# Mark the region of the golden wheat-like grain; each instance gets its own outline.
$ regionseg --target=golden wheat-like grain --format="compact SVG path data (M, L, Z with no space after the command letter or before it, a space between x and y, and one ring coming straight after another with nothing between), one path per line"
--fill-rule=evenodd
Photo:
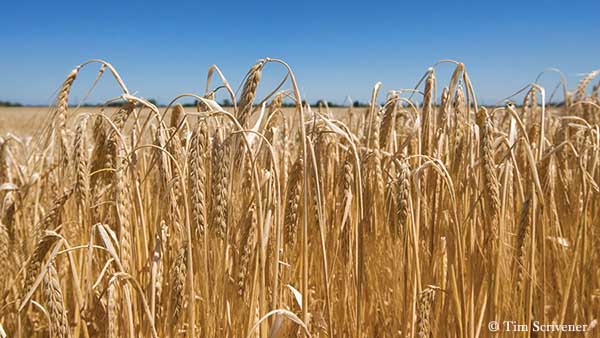
M185 245L181 245L171 267L169 272L170 280L170 300L169 323L170 330L176 331L179 319L183 308L184 298L184 284L186 279L187 269L186 271L187 259L187 250Z
M578 102L583 100L585 95L585 91L589 83L599 74L600 74L600 70L596 70L589 73L584 77L582 78L577 86L575 93L575 102Z
M66 113L68 106L68 100L70 91L73 83L79 73L80 67L77 67L72 70L64 81L60 89L58 94L57 105L57 109L60 115Z
M88 114L82 118L77 126L73 145L74 153L74 157L73 162L75 166L75 171L76 175L74 189L78 203L84 208L87 206L89 187L89 172L87 146L87 135L86 137L87 130Z
M299 215L300 198L302 186L301 178L303 174L304 163L302 159L299 157L291 168L288 176L289 180L287 184L287 188L285 208L284 225L284 236L285 242L289 245L293 245L296 243L297 235L297 226Z
M9 242L9 236L8 231L6 227L3 223L0 223L0 271L8 271L8 264L10 264L9 257L9 249L10 251ZM0 286L2 286L4 281L7 276L3 275L0 278Z
M492 133L493 129L489 117L485 108L481 108L477 114L477 121L480 131L480 155L482 159L483 171L483 183L484 185L489 215L491 236L494 240L498 238L498 217L500 212L499 189L493 155Z
M131 210L131 202L129 183L126 173L128 164L125 155L125 150L123 146L117 146L116 161L116 165L114 178L115 194L115 205L117 217L120 240L120 245L121 263L125 272L130 272L131 270L132 259L131 224L130 216Z
M106 161L105 158L106 158L107 150L106 144L108 137L108 129L106 121L104 120L102 116L97 116L94 121L93 130L93 142L94 146L92 152L90 163L90 172L94 173L102 169ZM102 177L106 175L104 174L96 174L91 176L90 181L90 189L95 190L96 186L96 182Z
M410 169L407 161L404 160L400 162L399 174L397 181L397 193L398 193L396 201L397 201L397 222L393 230L392 229L392 234L398 238L401 234L403 230L407 225L408 217L408 213L410 193Z
M192 206L192 216L195 227L195 234L198 238L203 234L206 227L206 197L205 190L207 165L206 161L206 157L208 141L208 135L207 126L205 121L200 121L192 134L190 141L190 153L188 157L189 173L189 184L191 188Z
M254 251L256 239L256 229L257 223L255 203L252 203L246 213L245 218L242 224L244 228L242 240L243 244L240 255L238 277L237 284L238 282L238 294L243 295L246 289L246 282L250 268L251 257Z
M0 212L1 212L0 223L5 227L8 237L9 242L11 245L13 241L14 243L15 237L16 226L15 224L16 212L17 208L15 198L15 193L10 191L5 194Z
M176 104L172 111L170 121L170 125L169 123L170 128L176 129L179 125L179 122L182 117L185 113L185 111L184 107L180 104Z
M50 337L65 338L70 337L69 326L61 287L58 274L53 261L51 262L45 275L44 280L44 288L43 288L46 300L50 321Z
M112 338L119 337L119 322L118 303L118 299L116 287L116 282L112 282L114 283L110 283L107 289L107 337Z
M256 91L262 75L262 71L265 61L260 59L249 71L246 80L243 87L242 94L239 101L238 107L238 111L236 117L238 121L243 127L247 127L248 119L252 110L252 106L256 96Z
M525 289L523 285L527 269L526 263L531 227L530 219L531 215L531 199L527 199L523 204L520 214L516 243L517 254L516 267L517 276L516 283L518 291Z
M34 250L28 261L26 271L26 276L24 282L23 289L22 287L24 293L29 292L31 287L41 271L42 266L46 256L51 249L58 240L57 236L53 234L46 234L37 242Z
M417 337L422 338L430 338L432 334L431 324L431 316L432 312L431 307L435 297L435 289L428 287L420 293L417 305Z
M354 175L353 156L351 151L347 151L344 159L342 171L343 178L342 181L342 198L343 202L342 206L342 217L346 216L346 220L342 219L343 223L341 224L340 239L340 245L342 249L342 256L345 263L350 258L351 242L351 220L352 216L351 214L345 215L346 211L351 209L353 197Z
M279 111L280 111L282 106L284 93L280 92L281 93L276 94L269 104L269 116Z
M150 289L154 289L155 295L154 294L155 299L153 303L154 307L153 308L155 312L155 318L163 318L164 309L163 304L163 288L165 269L165 254L167 253L168 235L168 225L162 220L156 236L156 242L152 260L156 270L155 274L156 274L154 281L149 281L153 284Z
M435 83L435 76L433 72L430 72L426 80L423 99L422 119L421 124L422 154L427 155L431 155L433 126L432 121L436 117L432 116L433 112L433 90Z
M596 103L600 102L600 81L593 86L593 87L591 96Z
M39 237L43 236L43 232L48 229L55 227L59 225L60 218L60 214L61 210L67 201L71 196L73 189L69 188L56 198L47 213L43 217L40 222L36 225L35 229L36 233L35 235Z
M380 133L379 144L382 149L387 149L391 136L392 128L395 124L397 102L399 98L399 94L393 92L387 99L384 105L385 109L381 123L381 129Z
M230 158L229 151L230 147L226 142L222 140L218 134L213 140L212 151L212 163L211 167L214 169L212 177L212 203L211 201L212 214L211 221L214 232L217 237L224 240L227 233L228 201L227 200L229 185L230 170L229 165Z
M0 137L0 183L11 182L9 167L8 158L9 146L7 140L4 139Z
M135 104L127 100L120 108L117 112L114 113L111 120L118 131L122 131L125 126L125 124L129 118L131 114L135 108ZM116 137L116 131L112 129L109 134L113 137Z

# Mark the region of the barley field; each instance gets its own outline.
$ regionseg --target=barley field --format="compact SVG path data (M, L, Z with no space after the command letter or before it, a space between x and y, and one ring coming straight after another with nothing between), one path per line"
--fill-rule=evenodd
M382 92L380 83L374 84L368 108L305 106L291 67L279 59L262 59L249 69L239 93L234 91L218 67L209 67L206 93L180 95L163 108L131 93L113 65L97 59L81 64L66 76L52 108L13 108L0 110L0 337L36 338L47 337L249 337L600 337L597 321L600 314L600 122L599 71L593 71L572 86L561 80L554 92L534 83L514 90L515 94L493 106L481 106L465 64L446 60L426 70L415 88ZM82 68L98 68L98 76L115 78L119 107L90 108L70 106L70 88L81 84L75 79ZM273 67L284 67L288 76L264 98L256 94L261 81ZM509 330L511 323L527 325L545 325L541 332ZM436 71L440 65L454 69L450 78L438 78ZM230 99L234 106L222 108L214 95ZM195 100L196 107L182 107L181 100Z

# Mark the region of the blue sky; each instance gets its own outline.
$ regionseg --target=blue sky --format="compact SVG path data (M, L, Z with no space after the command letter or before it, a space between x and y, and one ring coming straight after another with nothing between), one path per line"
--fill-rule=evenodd
M481 1L452 3L445 1L320 2L316 1L246 2L224 1L199 2L136 1L124 3L116 1L89 2L85 1L6 1L0 7L0 99L32 104L48 104L64 78L73 67L89 58L103 58L115 66L131 90L144 97L155 98L164 103L179 93L188 92L203 93L208 66L216 63L236 89L248 69L257 59L268 56L285 59L295 72L303 96L311 102L321 98L340 103L347 97L367 101L374 82L383 81L383 90L412 87L428 67L439 59L451 58L465 62L481 102L493 103L533 80L546 67L558 67L566 73L571 87L575 86L579 74L600 68L600 26L598 20L600 1ZM266 93L281 79L283 72L279 66L269 66L265 70L259 93ZM75 103L84 96L95 74L95 70L83 71L75 85L72 97ZM97 103L120 93L114 83L106 77L90 100ZM446 65L437 72L441 83L447 82L451 69ZM541 84L552 87L558 78L550 74Z

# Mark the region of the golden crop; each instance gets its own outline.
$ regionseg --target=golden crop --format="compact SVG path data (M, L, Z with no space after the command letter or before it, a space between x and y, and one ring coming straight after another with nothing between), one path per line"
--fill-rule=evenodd
M417 90L390 90L381 106L381 83L374 86L369 109L304 106L292 70L281 60L263 59L251 68L237 97L217 66L211 67L205 95L184 94L162 109L131 93L112 66L98 59L78 66L66 77L48 121L28 139L6 133L0 140L0 337L343 337L490 337L488 322L508 320L523 323L590 325L587 337L600 335L595 325L600 309L600 129L599 85L587 90L599 71L591 72L571 94L562 82L564 103L549 106L550 93L536 83L523 88L524 102L518 106L507 100L487 109L479 105L464 64L450 63L456 69L449 81L438 81L435 67L428 69ZM113 75L120 87L120 108L89 111L69 107L69 93L81 68L100 64L99 76ZM285 67L287 89L276 88L269 97L257 99L257 86L268 67ZM226 110L213 100L218 89L235 104ZM185 108L177 102L184 98L198 100L195 108ZM210 75L222 82L212 90ZM295 108L281 108L284 102L295 104Z

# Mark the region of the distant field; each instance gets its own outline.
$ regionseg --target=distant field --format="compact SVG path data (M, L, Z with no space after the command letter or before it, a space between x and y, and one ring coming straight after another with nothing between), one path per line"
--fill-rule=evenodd
M51 107L0 107L0 136L9 133L21 136L30 136L34 131L43 126L46 118L48 118L53 108ZM70 114L76 115L80 113L97 113L101 111L102 107L81 107L76 110L74 107L69 109ZM329 108L334 115L338 116L347 112L349 108ZM281 108L286 113L293 114L294 108ZM105 108L110 114L118 108ZM355 111L365 111L365 108L356 108ZM193 111L194 107L188 107L187 111ZM159 108L163 111L164 107Z
M21 135L29 134L42 125L44 117L47 116L50 111L48 107L0 107L0 134L4 135L4 134L9 133Z

